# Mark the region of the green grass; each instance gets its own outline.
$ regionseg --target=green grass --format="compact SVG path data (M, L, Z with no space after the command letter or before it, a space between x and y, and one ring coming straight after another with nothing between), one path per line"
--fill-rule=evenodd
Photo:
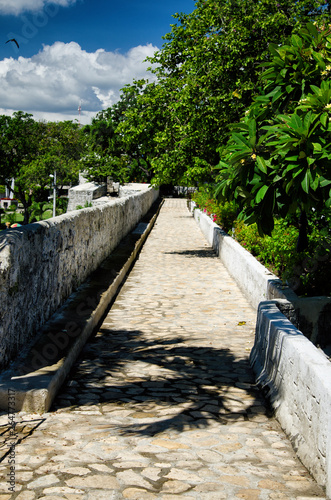
M22 224L24 220L24 215L19 212L7 211L1 216L1 222L0 231L6 229L5 224L6 222L10 222L11 224L16 223ZM49 219L53 217L53 212L49 209L44 212L40 218L40 216L36 216L37 221Z

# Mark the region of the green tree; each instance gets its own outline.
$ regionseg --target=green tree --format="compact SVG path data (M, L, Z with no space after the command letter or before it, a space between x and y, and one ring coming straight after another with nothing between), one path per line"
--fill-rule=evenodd
M268 47L270 43L280 44L287 36L296 31L309 20L329 16L329 5L322 0L278 0L224 0L217 2L213 0L198 0L194 11L190 14L175 14L176 23L172 27L172 31L165 36L166 44L150 61L154 66L152 71L157 78L157 100L152 108L163 126L155 126L154 147L151 153L151 162L154 173L154 183L162 183L171 181L191 185L196 182L211 181L215 175L213 170L219 159L217 148L227 140L229 124L238 120L256 92L261 69L259 65L269 57ZM150 96L143 96L149 102ZM137 122L140 117L137 110Z
M167 128L165 117L165 110L161 103L165 101L165 97L163 88L155 82L150 82L147 80L134 81L132 85L127 85L123 90L123 96L134 96L133 105L128 106L123 112L121 119L116 129L116 133L120 135L129 166L130 180L150 181L152 176L152 161L158 152L157 133Z
M44 215L46 211L52 211L53 205L45 201L43 202L38 202L34 201L31 205L31 207L30 222L36 220L42 220Z
M115 181L125 182L135 180L148 180L150 176L150 169L146 162L145 152L147 141L147 136L141 136L140 132L141 122L137 128L127 126L123 127L123 123L131 123L126 117L136 116L140 105L138 99L145 83L142 79L124 87L121 94L121 99L111 107L101 112L92 120L92 124L85 127L84 131L88 138L89 152L83 159L83 163L89 177L96 180L107 177L112 177Z
M40 135L37 155L27 168L27 175L30 181L35 187L40 186L49 185L49 177L56 169L57 184L60 188L67 184L77 181L79 168L79 161L85 149L83 137L78 125L70 121L54 122L40 123Z
M32 115L20 111L14 113L12 117L3 115L0 116L0 128L1 140L0 147L1 161L0 182L11 189L11 179L15 178L15 197L19 199L23 205L26 214L25 221L28 222L28 210L32 202L32 197L30 191L21 178L22 170L34 159L37 154L39 141L39 135L40 129L38 124L33 120Z
M34 121L31 115L18 112L11 117L5 116L0 116L0 131L2 138L0 147L2 159L0 181L10 188L11 178L15 178L15 196L24 206L24 223L28 223L33 201L42 201L43 195L48 192L52 182L50 176L56 169L58 187L71 183L78 178L79 160L83 150L82 136L77 125L71 122L43 123Z
M262 76L264 87L260 94L256 96L241 122L234 125L231 137L225 148L221 149L222 158L216 193L220 199L235 199L242 209L241 215L248 224L256 222L261 234L270 234L273 228L275 215L284 217L288 214L300 213L301 232L298 244L298 250L302 250L306 245L307 213L320 212L331 207L331 86L329 78L331 74L331 31L329 27L320 29L310 22L306 28L291 36L286 44L280 46L270 45L270 60L264 65L266 69Z
M179 13L174 16L176 23L165 37L163 48L150 58L151 81L139 80L123 89L120 101L107 110L100 113L87 130L91 138L91 152L85 160L93 176L99 173L132 180L138 171L155 184L176 184L191 185L214 180L215 168L220 158L218 148L227 141L229 134L229 124L238 120L258 89L259 76L261 72L260 64L269 58L268 48L271 43L280 44L292 33L296 32L310 20L328 18L330 6L323 0L236 0L197 0L195 10L190 14Z

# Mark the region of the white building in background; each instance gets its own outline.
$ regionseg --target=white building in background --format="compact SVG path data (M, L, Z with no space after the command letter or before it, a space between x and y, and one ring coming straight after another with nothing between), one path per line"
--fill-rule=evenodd
M16 199L14 197L14 193L15 181L16 180L12 179L10 188L9 189L6 185L5 190L5 195L4 197L0 197L0 208L5 209L9 208L12 204L13 204L17 205L18 203Z

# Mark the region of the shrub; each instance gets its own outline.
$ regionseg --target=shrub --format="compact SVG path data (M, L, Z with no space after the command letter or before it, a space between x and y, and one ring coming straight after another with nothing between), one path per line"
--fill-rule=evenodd
M308 248L301 253L296 250L299 229L293 218L275 219L275 226L271 236L259 236L256 223L248 227L241 221L236 221L234 227L234 236L240 244L256 257L259 261L291 287L299 295L313 296L318 295L331 295L331 240L328 230L324 227L320 229L314 220L309 223Z
M299 217L292 215L282 219L281 218L274 220L274 228L270 236L260 236L256 224L247 225L241 220L236 219L236 206L232 203L226 202L222 204L212 199L207 188L194 194L193 199L201 210L205 212L221 227L228 232L247 250L272 272L282 279L284 283L288 283L298 295L314 296L319 295L331 295L331 210L326 210L322 213L314 213L309 221L308 248L302 252L297 252L297 244L299 232Z
M208 216L212 217L213 221L221 227L224 231L229 232L231 231L235 220L237 216L237 205L233 202L225 202L221 204L216 201L212 198L208 188L205 188L200 190L192 195L192 199L202 211L206 212Z

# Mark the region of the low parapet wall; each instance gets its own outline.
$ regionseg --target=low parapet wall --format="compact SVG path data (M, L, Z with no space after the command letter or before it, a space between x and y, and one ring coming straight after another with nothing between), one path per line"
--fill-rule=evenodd
M195 204L189 201L189 208L208 242L214 249L253 307L257 309L257 322L255 342L250 358L258 383L267 390L278 420L291 441L299 457L321 486L325 487L328 498L331 498L331 363L323 352L312 344L308 338L291 322L310 325L330 309L330 298L300 299L288 286L283 286L280 280L262 265L237 242L214 223L208 215L195 208ZM316 328L309 326L312 337L323 338Z
M87 203L91 207L94 200L101 197L107 195L107 186L103 185L93 182L88 182L74 187L69 189L69 200L67 210L67 212L75 211L78 206L84 207Z
M147 187L125 198L115 199L99 207L89 208L73 212L44 221L1 232L0 237L0 367L2 368L21 350L37 331L63 303L69 296L100 264L135 226L146 213L158 196L158 191Z
M189 202L189 208L208 242L214 249L231 275L236 281L253 307L257 309L260 302L264 300L276 298L285 298L289 300L297 298L296 294L287 286L284 287L280 279L261 264L246 250L236 241L211 220L209 216L205 213L196 208L194 202Z
M274 301L267 301L259 305L255 342L250 358L258 383L268 391L268 395L275 411L276 417L284 430L289 437L298 456L315 478L318 483L326 487L327 498L331 498L331 364L323 353L314 346L280 311Z
M208 242L213 248L252 306L257 309L261 301L277 299L285 299L288 304L282 303L282 313L303 332L306 337L317 345L318 344L323 348L331 344L331 330L330 326L331 310L331 299L327 297L299 298L289 286L283 284L277 276L273 274L235 240L214 223L208 215L195 208L194 202L189 202L189 208Z

